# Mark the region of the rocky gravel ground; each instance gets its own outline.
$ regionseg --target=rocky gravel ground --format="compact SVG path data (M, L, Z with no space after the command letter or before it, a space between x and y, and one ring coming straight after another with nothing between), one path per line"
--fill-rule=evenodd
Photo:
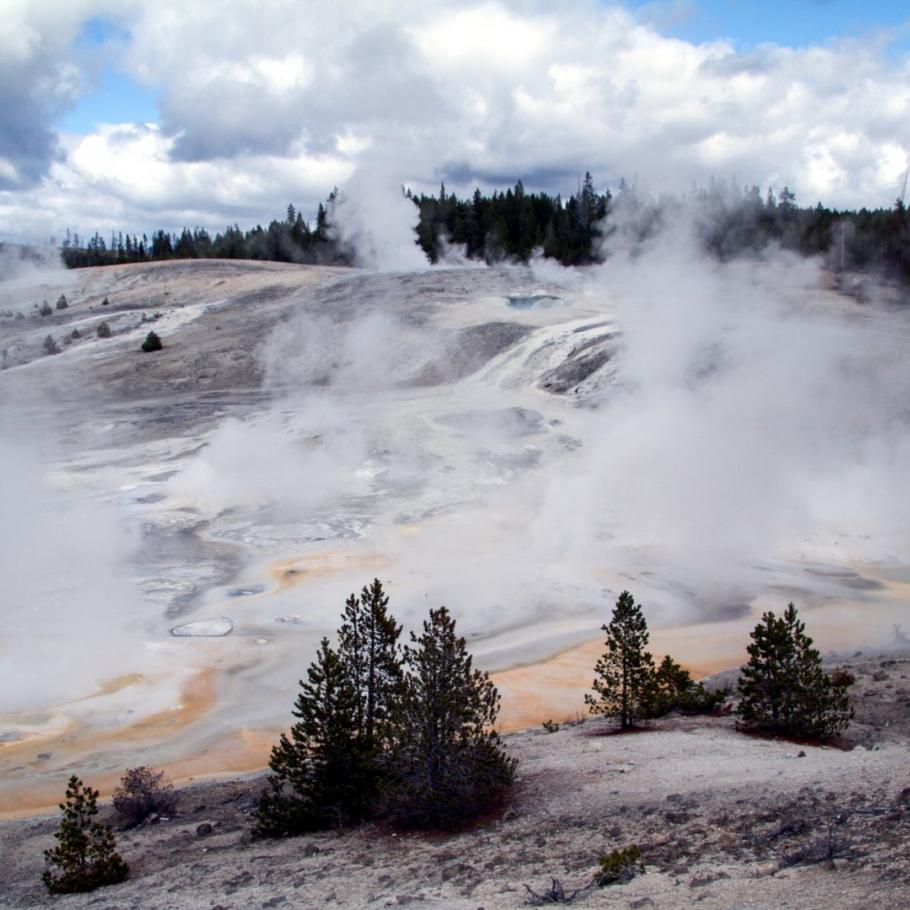
M260 778L194 784L180 791L177 814L117 835L120 850L131 866L130 881L86 895L49 898L41 887L42 850L51 844L57 818L48 816L0 824L0 906L155 910L346 907L395 907L497 910L532 905L558 885L578 906L636 908L894 908L910 906L910 654L897 652L840 658L858 678L853 693L857 719L844 741L827 746L757 738L736 731L733 716L666 719L634 734L616 735L604 720L580 720L551 733L538 729L508 736L505 742L521 764L511 802L471 829L452 834L401 833L375 826L281 841L255 841L249 834ZM631 844L640 846L645 871L626 884L590 888L600 854Z

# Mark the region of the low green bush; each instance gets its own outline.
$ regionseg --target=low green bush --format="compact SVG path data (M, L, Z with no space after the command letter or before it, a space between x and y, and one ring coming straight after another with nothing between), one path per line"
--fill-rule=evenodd
M594 876L598 885L603 886L628 882L638 874L644 872L644 865L641 859L641 852L637 845L633 844L623 848L615 849L599 858L600 871Z

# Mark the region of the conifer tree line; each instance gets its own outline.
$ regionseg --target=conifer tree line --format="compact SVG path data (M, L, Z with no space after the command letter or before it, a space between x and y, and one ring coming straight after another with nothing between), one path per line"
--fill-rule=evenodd
M566 197L527 190L519 179L514 187L485 194L478 188L470 198L459 198L442 184L438 194L403 192L417 209L415 240L432 263L441 260L447 244L458 244L469 258L491 262L505 260L525 262L537 252L564 265L581 265L604 261L606 239L632 223L640 241L654 232L684 203L675 197L646 198L623 180L615 191L598 192L591 174L586 173L576 192ZM713 181L707 188L693 189L685 199L696 207L700 242L707 253L722 260L755 254L772 244L805 255L823 255L834 270L877 271L888 277L910 282L910 217L902 197L889 208L841 210L820 205L800 207L788 186L777 194L754 185L742 187L733 182ZM353 265L352 251L335 240L329 223L340 192L336 188L318 208L312 224L290 203L283 217L245 231L235 224L212 236L204 227L184 228L179 234L160 230L139 236L116 231L107 240L97 232L86 240L68 231L61 250L67 266L78 267L181 258L225 258L342 265Z

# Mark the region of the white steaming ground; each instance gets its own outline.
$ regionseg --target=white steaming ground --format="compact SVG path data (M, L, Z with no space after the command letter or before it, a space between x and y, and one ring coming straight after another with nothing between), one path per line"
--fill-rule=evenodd
M655 625L724 621L742 643L757 611L793 600L814 614L811 630L826 648L859 637L868 643L885 641L902 605L874 580L871 565L906 569L910 542L904 507L910 499L910 311L837 295L817 264L772 251L755 261L720 264L702 257L684 220L632 250L615 244L603 266L575 270L536 260L531 267L407 268L417 248L406 247L398 268L369 240L376 270L326 274L292 285L285 300L264 296L231 306L229 279L254 281L253 267L199 266L199 284L193 285L167 360L180 382L195 369L195 349L179 350L197 320L244 340L264 313L276 328L256 349L263 380L251 398L231 389L206 398L117 403L90 384L95 364L119 363L117 349L91 341L52 360L87 381L85 414L70 416L71 433L50 446L10 410L3 412L19 435L0 449L3 687L0 714L48 707L91 693L107 678L133 670L173 681L191 668L214 667L219 674L218 706L183 744L162 745L159 759L206 744L219 733L285 723L292 691L321 634L332 634L345 597L377 574L387 583L396 616L414 628L430 606L447 603L484 666L501 667L551 654L561 646L596 636L619 590L631 588ZM168 637L173 624L223 618L234 624L230 636L201 642ZM6 398L42 384L42 360L14 368L0 389ZM142 295L169 274L194 274L195 265L123 270ZM382 237L382 228L366 217L369 236ZM268 281L291 280L290 273L272 270Z
M508 310L503 296L452 298L469 273L435 271L422 290L409 275L379 277L350 286L354 305L343 318L305 314L278 330L266 350L266 375L280 396L272 419L250 428L247 444L217 436L199 463L209 463L220 448L262 450L257 469L245 461L209 480L236 503L260 474L273 480L285 520L335 524L336 534L361 538L392 560L386 574L396 584L405 618L415 623L427 599L452 604L469 633L489 636L540 623L541 652L564 625L594 629L621 585L636 586L650 598L653 615L666 621L698 621L792 594L814 600L838 595L816 585L798 566L862 561L903 562L910 542L899 506L910 493L906 316L832 295L818 264L774 251L752 262L720 264L699 255L691 223L681 217L642 248L612 250L605 266L570 271L539 261L532 272L542 304L529 310ZM493 320L528 326L531 333L470 375L440 382L450 365L453 331ZM561 398L541 389L542 371L597 343L610 346L610 360ZM526 270L487 272L490 289L512 280L513 288L529 290ZM334 616L320 599L304 608L313 622L330 631ZM209 485L190 473L173 482L205 497ZM438 378L425 386L414 378L434 373ZM351 578L337 582L338 601Z
M0 687L0 713L37 709L79 698L97 689L100 681L131 671L150 659L145 647L146 608L125 569L137 541L124 530L115 510L92 490L59 488L40 465L47 455L32 444L4 442L0 444L0 542L0 576L4 581L0 602L0 664L4 683Z

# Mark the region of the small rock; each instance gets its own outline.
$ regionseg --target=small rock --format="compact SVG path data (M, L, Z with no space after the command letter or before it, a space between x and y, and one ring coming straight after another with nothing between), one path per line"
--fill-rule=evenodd
M797 756L798 758L802 758L806 757L806 754L804 750L800 750Z
M643 849L653 849L653 848L665 845L669 842L669 837L664 834L657 834L652 837L648 843L643 845Z
M318 854L321 852L319 847L315 843L310 843L303 849L304 856L309 858Z
M213 824L206 822L199 824L196 828L196 835L199 837L203 837L212 834L213 830Z
M758 865L755 869L755 877L764 877L774 875L779 870L779 866L777 862L767 862Z
M655 905L653 901L650 897L645 896L643 897L631 900L628 905L631 910L640 910L640 908L654 907Z
M711 873L710 872L695 876L690 883L690 887L696 888L706 886L718 880L729 878L728 874L722 871Z
M263 902L261 905L262 908L269 908L274 907L286 902L287 898L283 896L277 896Z
M447 882L453 879L472 874L475 870L470 865L463 863L455 863L442 869L442 878L443 882Z

